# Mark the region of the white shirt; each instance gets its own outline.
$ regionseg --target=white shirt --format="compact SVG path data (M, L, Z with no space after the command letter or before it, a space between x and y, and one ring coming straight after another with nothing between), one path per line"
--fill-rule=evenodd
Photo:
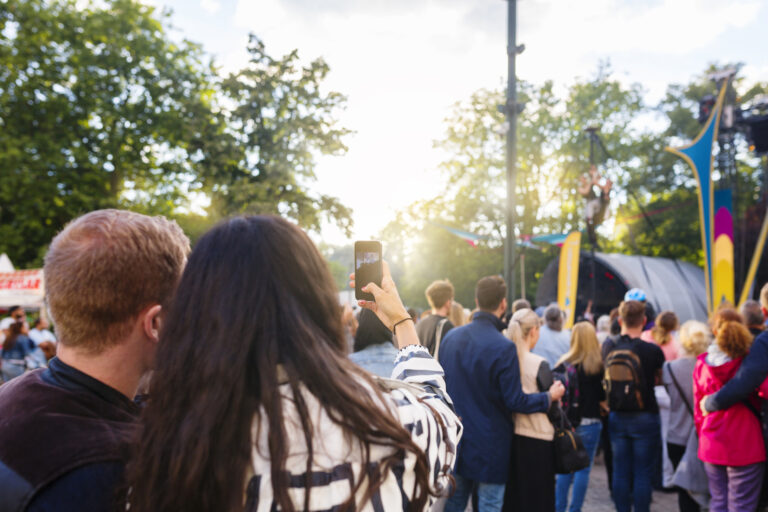
M413 442L427 455L430 487L447 496L451 471L455 463L456 449L462 433L462 426L446 393L442 369L423 346L409 345L398 352L392 376L398 381L386 381L392 389L383 396L385 403L378 404L391 412L411 434ZM312 477L317 482L311 487L310 510L333 510L350 498L354 482L370 468L363 467L362 448L343 431L315 397L302 386L300 390L304 398L313 430L313 458ZM360 501L366 489L363 484L353 509L363 512L401 512L406 507L415 485L415 455L409 452L401 455L400 462L389 468L382 484L371 500L365 503ZM307 454L308 450L293 395L288 384L280 386L286 432L290 441L285 468L296 483L288 492L297 510L302 509L304 501ZM248 486L249 498L255 501L249 511L268 512L275 509L272 487L268 440L269 426L266 414L257 414L254 419L251 460L253 476ZM370 448L370 467L376 469L380 460L392 454L393 448L372 444ZM426 511L434 500L430 496Z
M46 341L49 341L55 343L57 342L55 335L51 331L47 329L42 330L34 328L29 331L28 336L35 344L37 346Z

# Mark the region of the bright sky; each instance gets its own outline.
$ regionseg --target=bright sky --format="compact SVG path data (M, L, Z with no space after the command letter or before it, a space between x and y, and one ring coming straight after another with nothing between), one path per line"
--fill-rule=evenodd
M355 239L372 239L397 211L418 199L434 197L444 188L437 167L443 155L431 146L443 134L443 122L453 103L467 98L475 89L498 87L506 82L506 0L149 0L152 4L169 6L174 12L173 23L186 38L201 43L227 72L245 64L247 35L250 30L263 39L270 54L278 56L297 48L304 61L323 56L332 69L326 87L348 95L348 107L340 116L341 124L357 132L346 139L350 151L344 156L320 158L316 190L337 196L354 210ZM669 83L684 83L712 62L745 62L744 74L751 80L768 80L768 56L765 31L768 26L768 3L757 0L579 0L518 0L518 44L525 43L526 51L517 59L518 77L536 83L552 78L560 87L571 83L576 76L591 76L600 59L609 59L619 79L644 84L650 101L658 100ZM329 243L346 243L346 237L332 227L324 228L322 238Z

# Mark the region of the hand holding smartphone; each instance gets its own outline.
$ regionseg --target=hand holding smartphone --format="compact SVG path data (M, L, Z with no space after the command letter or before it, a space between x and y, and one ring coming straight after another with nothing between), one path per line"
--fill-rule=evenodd
M382 264L382 250L381 243L377 241L356 241L354 249L355 255L355 296L357 300L375 301L373 294L362 291L363 287L370 283L374 283L381 288L383 275Z
M396 330L397 342L399 349L409 345L418 345L419 341L414 325L400 298L388 267L382 258L380 242L375 241L357 241L355 245L355 273L350 275L350 286L355 287L355 294L360 306L373 311L385 326L394 331L395 325L399 325ZM378 297L378 302L373 294L361 289L373 283L368 289L373 291Z

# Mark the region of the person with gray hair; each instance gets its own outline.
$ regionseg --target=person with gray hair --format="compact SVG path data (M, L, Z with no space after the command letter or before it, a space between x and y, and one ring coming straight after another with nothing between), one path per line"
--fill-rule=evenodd
M603 315L598 318L596 328L598 341L602 345L606 338L611 335L611 319L609 315Z
M563 317L562 312L557 304L552 304L546 308L544 315L545 325L541 326L539 341L533 349L531 353L544 357L549 363L552 368L556 367L556 363L570 348L570 332L567 330L563 331Z
M754 300L746 300L740 308L740 312L744 318L744 322L752 335L756 336L762 333L765 329L765 324L764 326L765 318L760 303Z

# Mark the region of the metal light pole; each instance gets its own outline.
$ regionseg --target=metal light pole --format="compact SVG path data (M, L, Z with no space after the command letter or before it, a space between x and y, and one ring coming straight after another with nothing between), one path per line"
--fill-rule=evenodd
M515 275L513 267L515 262L515 234L514 230L515 220L516 149L516 125L518 110L516 89L515 61L518 50L516 43L516 0L508 0L508 43L507 47L508 61L508 71L507 100L505 108L508 126L506 142L506 160L507 194L506 217L506 237L504 251L504 275L507 286L507 300L510 308L515 295Z

